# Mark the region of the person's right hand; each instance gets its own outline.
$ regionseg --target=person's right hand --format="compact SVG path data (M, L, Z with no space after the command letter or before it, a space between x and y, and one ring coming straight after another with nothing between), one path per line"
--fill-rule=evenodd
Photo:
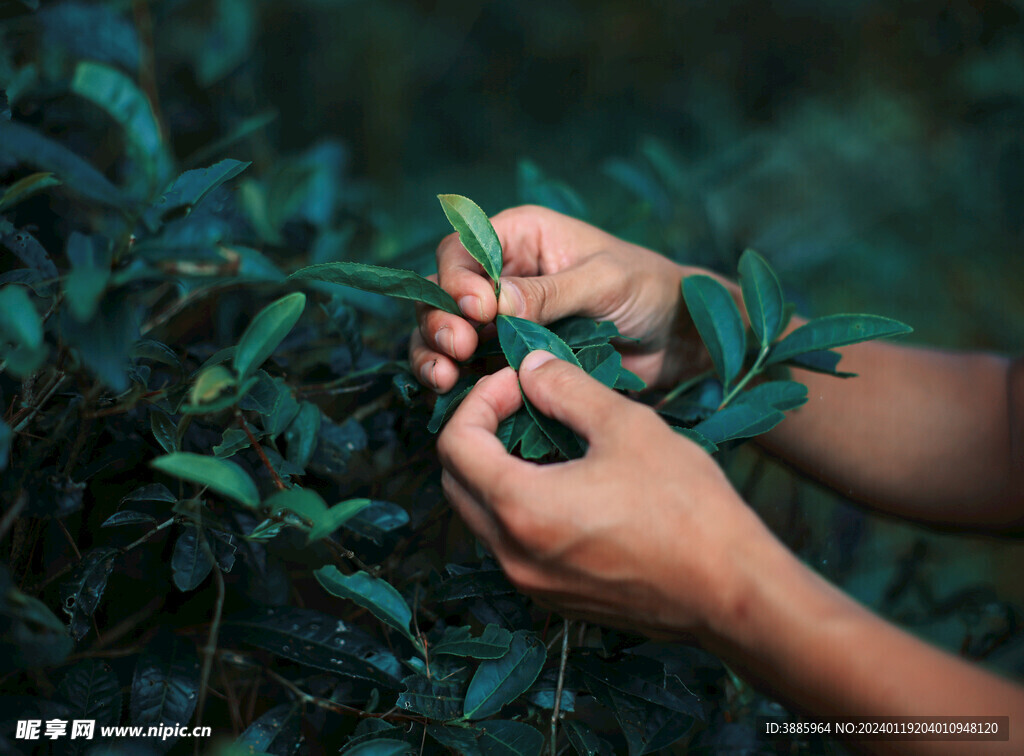
M710 361L683 303L679 284L683 276L707 271L681 266L650 250L619 239L591 225L539 206L522 206L503 211L490 219L503 246L504 260L500 301L495 300L492 283L453 233L443 239L437 250L438 282L458 303L466 319L424 305L418 308L419 327L412 335L409 358L415 375L440 394L451 390L458 378L458 361L469 359L478 347L478 332L471 323L490 323L499 312L545 324L573 315L614 322L623 336L637 340L620 346L624 366L642 378L651 387L666 387L710 367Z

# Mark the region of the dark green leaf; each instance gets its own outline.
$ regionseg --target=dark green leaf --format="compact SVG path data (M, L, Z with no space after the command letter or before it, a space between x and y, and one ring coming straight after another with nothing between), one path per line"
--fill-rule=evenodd
M747 402L730 405L698 424L693 429L712 442L717 445L732 439L749 438L768 432L785 418L784 413L770 407Z
M430 652L434 655L442 655L446 654L481 659L498 659L505 655L509 649L512 638L511 632L494 625L488 624L480 637L472 637L469 626L459 627L448 627L440 641L430 648Z
M48 188L61 185L61 181L53 176L51 172L40 172L24 177L8 187L0 198L0 213L6 212L20 202Z
M515 589L501 569L473 569L467 572L458 571L434 588L432 595L436 601L447 601L486 596L502 595L515 593ZM453 565L448 569L454 569Z
M68 703L76 719L88 719L95 720L97 725L115 725L120 722L122 706L122 694L119 680L108 664L98 659L87 659L78 663L67 672L58 687L58 692Z
M159 637L145 649L138 659L132 684L130 706L131 724L137 726L156 726L163 725L171 727L188 724L195 710L200 679L199 661L192 644L179 638Z
M184 208L190 209L198 204L213 190L242 173L251 163L225 159L205 169L189 170L179 176L167 189L158 202L154 203L147 215L154 221L172 211Z
M26 377L40 367L46 356L47 351L44 346L42 321L34 305L23 287L15 285L8 285L0 289L0 359L6 360L10 369L20 377Z
M343 749L342 753L348 756L402 756L416 752L412 745L406 741L389 738L378 738L360 742L353 747Z
M256 315L241 338L234 356L234 368L238 375L243 378L262 364L276 349L298 320L304 310L306 298L302 292L295 292L279 299L267 306Z
M438 433L472 389L475 382L473 378L462 378L452 390L436 398L433 410L427 428L432 433Z
M272 515L280 517L286 517L288 512L297 515L303 527L308 529L318 526L322 521L327 512L327 506L321 496L312 489L294 488L277 491L266 499L265 506Z
M389 690L401 689L400 681L365 660L368 654L384 650L370 636L334 617L312 610L289 607L278 607L254 610L226 619L223 628L225 637L254 646L303 665L323 670L345 677L366 680Z
M590 654L570 660L572 664L584 674L588 688L597 700L613 712L626 738L631 756L637 756L666 748L689 732L697 720L703 720L704 712L699 700L687 690L675 676L667 674L662 663L645 657L633 656L628 663L609 664Z
M101 524L101 527L112 527L133 524L147 524L156 522L156 518L148 514L131 510L122 510L112 515Z
M716 453L719 450L716 444L700 432L692 428L675 427L674 425L673 430L701 446L704 450L710 454Z
M71 85L71 90L102 108L122 127L133 157L145 169L147 190L150 191L164 179L170 164L164 147L159 125L148 100L132 79L117 69L97 62L87 61L78 64Z
M13 431L7 423L0 419L0 472L5 471L9 463L9 459L11 444L13 437Z
M478 742L482 756L539 756L543 748L544 742L544 736L530 725L516 721L490 720L480 726L481 734Z
M44 279L52 279L58 277L58 271L52 259L47 251L32 234L24 229L17 229L9 222L0 217L0 245L8 249L27 266L43 275ZM35 290L40 287L29 281L22 281Z
M387 534L404 526L409 523L409 516L405 509L391 502L377 500L373 500L369 506L359 512L344 524L344 528L372 541L378 545L382 545Z
M744 325L736 304L728 290L714 278L704 275L693 275L683 279L682 288L686 304L692 319L712 359L716 371L727 389L742 367L746 349Z
M289 278L299 280L314 280L343 285L374 293L423 303L456 315L462 315L458 306L449 294L436 284L411 271L397 269L352 262L335 262L309 266L293 273Z
M613 321L595 321L588 318L573 316L558 321L550 325L550 330L574 349L590 346L595 346L609 343L613 339L622 337Z
M277 118L277 113L272 111L266 111L244 119L225 136L202 148L193 154L185 161L188 166L201 164L214 157L230 146L268 125Z
M239 451L250 446L250 441L249 436L244 430L237 428L230 428L225 430L222 436L221 443L212 447L215 456L222 459L231 457Z
M64 660L74 647L74 641L63 624L43 602L20 592L15 586L6 567L0 564L0 616L4 624L4 632L0 634L0 652L9 663L19 668L36 668L59 664Z
M4 159L17 162L26 162L53 174L72 190L87 198L105 205L119 207L124 201L122 194L105 176L79 156L58 143L50 140L38 132L18 123L0 119L0 162Z
M155 408L151 408L149 413L151 431L158 444L167 453L172 453L178 451L178 443L176 426L169 416Z
M154 459L151 465L164 473L206 486L223 495L233 499L247 506L255 508L260 504L259 492L252 480L245 471L232 462L203 455L185 452L177 452Z
M302 741L300 709L297 704L281 704L270 709L250 724L233 744L244 749L242 753L257 752L287 754L296 753L298 744Z
M460 195L450 194L443 194L437 196L445 214L454 229L458 232L460 241L472 257L479 263L494 282L498 284L503 265L501 243L486 214L472 201Z
M535 634L527 631L518 631L513 634L508 652L499 659L483 661L477 669L469 685L464 704L464 716L470 719L482 719L498 713L502 707L516 699L533 684L540 672L546 658L546 650Z
M347 741L342 752L364 742L384 738L390 738L401 740L409 735L402 727L388 723L380 719L367 718L360 721Z
M186 526L176 542L171 560L173 580L177 588L184 592L194 590L206 579L213 567L213 563L210 557L212 549L208 544L204 547L197 529L192 525Z
M287 459L302 468L307 466L315 450L321 419L321 413L319 407L310 402L302 402L296 415L284 432L284 438L287 444Z
M855 314L841 314L814 319L793 331L771 349L766 364L773 364L786 361L805 353L831 349L872 339L911 333L913 329L898 321L879 316Z
M585 724L576 720L566 720L561 724L571 744L579 756L610 756L611 751L607 743L603 741Z
M333 595L352 600L368 610L383 622L393 627L415 643L410 627L412 615L408 605L405 600L397 590L384 580L375 578L363 571L359 571L351 575L343 575L334 565L327 565L314 572L315 577L326 590Z
M633 373L622 366L622 357L611 344L605 344L586 347L579 350L576 355L583 369L594 378L609 387L622 390L642 390L646 387L646 383Z
M458 718L461 714L465 688L465 675L456 675L442 679L438 677L429 678L424 675L417 674L405 678L403 682L406 688L399 696L396 705L400 709L421 714L435 720L445 721Z
M101 299L110 278L112 255L109 245L106 240L98 237L89 237L76 232L69 237L67 248L67 256L73 268L64 281L65 296L73 316L80 322L88 322L95 316Z
M70 619L69 629L75 640L80 640L91 629L91 619L105 591L108 579L113 569L115 560L120 552L116 549L108 547L94 547L85 553L69 579L60 585L60 593L63 609Z
M573 431L552 418L547 417L530 402L523 392L522 396L523 404L533 421L543 434L566 459L576 459L584 455L585 449L581 441Z
M788 360L788 364L799 368L844 378L855 377L856 373L842 372L836 369L842 357L840 353L829 350L821 350L804 353L793 357Z
M781 285L775 273L765 259L753 250L747 249L740 258L739 269L743 299L752 328L762 347L770 345L780 334L783 326L785 303Z
M569 346L554 333L541 325L520 318L498 314L496 321L500 345L510 365L517 370L526 355L535 350L545 350L574 365L580 366L579 362Z
M427 726L427 733L440 744L460 756L482 756L477 741L480 732L477 728L457 726L447 726L432 724Z
M770 381L758 385L752 389L739 393L733 403L749 403L773 408L782 411L794 409L801 406L807 402L808 394L807 387L795 381Z
M158 502L175 503L178 499L167 487L160 483L143 485L121 499L121 503L132 501L151 501Z
M87 323L81 323L72 316L67 308L61 310L61 329L65 338L77 351L81 359L89 369L108 386L116 392L121 392L128 388L127 370L130 360L129 355L139 333L137 313L130 300L120 292L108 291L101 300L95 317Z

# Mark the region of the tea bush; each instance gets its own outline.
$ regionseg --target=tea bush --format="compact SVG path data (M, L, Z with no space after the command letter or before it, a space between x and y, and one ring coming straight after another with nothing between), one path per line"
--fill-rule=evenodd
M454 309L449 295L411 270L343 176L344 151L329 141L292 156L275 155L265 133L274 116L244 105L257 10L247 2L219 2L209 14L183 3L66 2L46 5L26 1L0 3L0 247L0 461L2 498L0 587L5 703L0 739L4 752L185 753L215 742L187 739L15 740L15 722L90 719L104 725L210 725L224 753L432 753L501 754L653 752L684 742L693 753L714 753L732 743L753 753L772 750L753 725L778 706L751 691L715 658L691 646L662 644L546 614L519 595L453 516L441 496L432 438L470 384L434 401L406 370L404 340L412 310L378 294ZM738 259L750 332L730 295L710 277L688 278L683 293L716 368L657 399L664 418L713 453L767 431L807 398L805 389L785 376L787 364L840 374L832 347L908 330L895 320L863 315L821 317L780 340L790 311L775 273L756 252ZM619 390L639 390L643 382L620 366L613 325L571 318L549 328L502 316L495 348L515 367L529 349L547 348ZM581 439L527 406L499 429L508 449L547 462L584 453ZM444 212L497 284L502 252L484 214L463 197L444 195ZM588 211L579 195L526 160L520 167L520 198L579 216ZM653 188L647 169L622 162L614 170L639 196L628 218L669 211L672 177ZM258 166L230 157L240 146L263 155ZM650 142L654 165L670 173L671 158ZM820 747L797 737L792 749ZM174 71L174 87L157 76Z

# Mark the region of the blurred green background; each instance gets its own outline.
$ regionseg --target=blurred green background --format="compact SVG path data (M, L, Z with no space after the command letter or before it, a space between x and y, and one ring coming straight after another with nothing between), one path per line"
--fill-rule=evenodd
M66 49L134 71L156 102L178 158L192 165L219 154L254 161L253 173L267 178L267 215L286 246L320 260L350 258L431 269L434 244L447 230L433 195L450 191L474 197L489 213L526 201L549 204L680 260L732 273L743 248L756 247L777 268L789 295L808 314L863 311L895 317L914 326L916 342L1018 354L1024 347L1024 4L1007 0L658 1L574 0L467 2L460 0L177 0L90 3L43 3L31 28L10 22L37 49ZM746 449L725 461L731 475L769 523L811 564L870 604L949 648L1024 673L1020 627L1020 547L1017 542L935 532L866 514ZM32 102L74 62L56 53L27 58L8 49L0 60L13 110L30 122ZM50 106L35 123L74 146L79 134L63 130ZM302 185L302 213L281 210ZM231 132L238 137L222 150L209 145ZM83 152L95 153L90 134L82 134ZM55 87L50 105L66 96Z

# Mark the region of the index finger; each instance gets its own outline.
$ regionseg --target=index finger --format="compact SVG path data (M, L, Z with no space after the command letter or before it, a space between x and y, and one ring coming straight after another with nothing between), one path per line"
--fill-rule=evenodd
M438 277L440 286L453 296L464 316L481 323L492 321L497 313L497 303L492 284L485 274L481 265L469 253L462 244L457 233L452 233L442 240L437 250Z
M459 406L438 439L438 453L443 466L481 501L491 501L504 487L506 482L515 482L518 488L525 484L530 473L536 470L536 466L510 455L501 441L495 434L500 422L511 415L523 405L516 373L510 366L480 380Z

